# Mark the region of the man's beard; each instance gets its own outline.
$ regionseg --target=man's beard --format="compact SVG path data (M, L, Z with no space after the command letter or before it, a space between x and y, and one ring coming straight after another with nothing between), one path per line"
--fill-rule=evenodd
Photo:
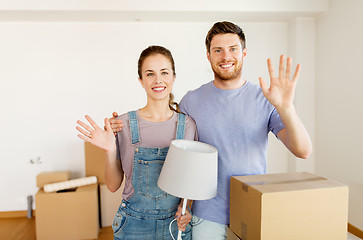
M219 68L220 63L216 66L214 65L213 64L212 69L214 73L216 79L217 78L222 81L228 81L236 79L241 77L242 64L235 65L237 64L235 63L234 62L235 66L234 64L235 67L233 72L222 72L224 71Z

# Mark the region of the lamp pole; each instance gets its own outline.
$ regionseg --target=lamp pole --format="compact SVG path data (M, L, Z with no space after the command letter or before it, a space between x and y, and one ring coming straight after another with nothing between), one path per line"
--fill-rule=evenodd
M185 215L186 208L187 202L187 198L184 198L183 200L182 215L182 216ZM182 235L182 231L180 230L178 230L178 236L177 240L182 240L181 233Z

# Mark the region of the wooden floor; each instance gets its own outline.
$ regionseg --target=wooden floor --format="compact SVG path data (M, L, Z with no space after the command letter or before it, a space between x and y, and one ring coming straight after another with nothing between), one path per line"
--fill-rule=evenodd
M35 223L35 217L29 219L25 217L20 217L16 218L0 218L0 240L36 240ZM111 227L100 228L99 238L98 236L97 240L113 240L113 233Z
M17 217L15 218L0 218L0 240L36 240L35 223L35 217L29 219L25 217ZM99 238L95 239L91 240L113 240L113 233L111 227L100 228ZM355 240L362 239L357 237L352 234L348 233L348 240Z

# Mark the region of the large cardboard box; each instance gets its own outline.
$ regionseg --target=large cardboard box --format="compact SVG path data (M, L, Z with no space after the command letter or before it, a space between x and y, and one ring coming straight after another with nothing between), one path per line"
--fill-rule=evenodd
M98 239L99 225L98 190L98 184L93 184L88 186L78 187L75 191L63 192L45 193L41 188L35 196L36 206L36 232L37 240L61 240Z
M104 150L97 147L90 143L85 141L85 171L86 177L91 176L96 176L100 184L104 184L106 183L104 175L105 169L105 154Z
M37 187L42 188L44 185L57 182L66 181L70 179L71 177L71 172L69 171L55 171L53 172L43 172L38 174L37 177L36 181L37 183Z
M121 203L122 199L122 193L124 188L125 182L124 180L121 186L117 191L113 193L107 188L106 184L101 184L99 185L100 189L100 198L101 218L101 226L104 227L112 226L115 215Z
M243 240L305 240L309 239L330 240L347 240L348 191L348 187L340 183L309 173L304 172L302 173L272 174L248 176L239 176L231 177L230 206L230 224L231 230L235 233Z

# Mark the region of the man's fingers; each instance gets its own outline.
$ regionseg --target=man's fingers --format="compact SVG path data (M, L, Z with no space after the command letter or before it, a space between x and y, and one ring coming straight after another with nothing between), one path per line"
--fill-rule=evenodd
M123 124L123 121L119 119L111 118L108 119L111 124Z
M280 79L285 77L285 56L283 55L280 56L279 72L279 77Z
M301 66L299 63L296 68L294 76L292 80L295 82L296 82L299 76L301 70Z
M271 59L269 58L268 57L267 63L270 76L271 79L275 78L275 75Z
M112 115L115 119L118 115L118 113L117 112L113 112Z
M292 60L289 56L287 59L286 73L285 75L286 79L290 80L291 67L292 63Z
M264 79L261 77L259 79L260 86L262 90L262 91L265 95L268 91L268 88L266 83Z

